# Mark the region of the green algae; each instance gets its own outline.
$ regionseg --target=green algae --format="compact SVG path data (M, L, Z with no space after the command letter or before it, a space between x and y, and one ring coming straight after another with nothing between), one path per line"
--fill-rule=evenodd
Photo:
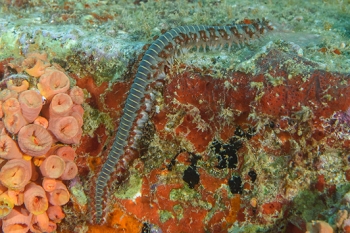
M11 57L17 58L21 56L20 48L16 42L17 38L17 36L10 32L12 31L8 30L7 31L2 34L1 33L0 42L0 59L5 59Z
M244 226L240 226L234 225L229 229L228 228L228 233L258 233L269 232L269 229L265 227L260 226L258 225L248 224Z
M267 73L267 74L264 75L266 76L269 83L274 87L279 86L284 84L285 80L285 78L280 76L276 77L274 77L271 75Z
M89 105L85 103L83 105L84 111L83 122L84 120L83 128L83 132L91 137L93 137L96 130L101 124L104 124L107 130L111 131L115 130L114 129L113 119L106 113L105 113L93 108Z
M302 191L295 197L293 201L295 209L295 211L294 209L296 215L300 215L306 222L310 222L312 220L318 219L318 216L327 209L327 207L320 198L320 195L315 192L313 192L309 190L305 190L303 191Z
M174 201L179 200L186 202L194 200L198 200L200 196L200 194L196 191L195 190L188 187L189 186L184 186L184 188L180 189L172 189L169 196L170 200Z
M88 199L83 189L83 186L80 184L76 184L78 185L75 185L69 189L72 196L74 196L76 201L79 206L83 206L87 205L88 201Z
M204 209L208 210L212 208L212 205L209 203L202 200L201 199L201 195L195 190L190 188L186 185L181 189L172 189L169 196L170 196L169 199L173 201L179 201L183 203L189 202L193 207L200 207Z
M174 213L176 214L176 218L179 220L183 219L184 215L184 209L179 203L177 206L176 204L173 208Z
M123 199L130 199L132 200L140 194L142 185L142 180L140 176L136 170L132 168L130 170L130 175L128 180L125 184L121 185L117 191L113 194L118 198Z
M159 211L160 221L161 223L165 223L167 221L172 218L174 218L174 217L171 212L164 210L159 210L158 213Z

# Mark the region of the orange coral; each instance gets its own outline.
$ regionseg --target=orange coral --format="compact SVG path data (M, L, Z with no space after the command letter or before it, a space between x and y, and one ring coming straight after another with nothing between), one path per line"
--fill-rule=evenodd
M27 122L26 121L22 114L19 112L17 112L13 114L6 114L4 118L3 117L3 122L5 127L9 132L13 134L17 134L22 127L26 125Z
M71 98L68 94L62 93L60 93L56 95L52 98L49 108L50 118L60 117L67 116L70 112L73 106L73 102Z
M13 201L16 206L19 206L23 204L24 202L24 195L23 191L13 190L9 189L7 192L8 195Z
M74 178L78 173L78 168L76 164L72 161L68 161L70 160L66 161L65 162L65 169L63 173L60 178L63 180L70 180Z
M46 192L50 192L56 189L56 183L57 183L55 179L46 177L43 178L42 186Z
M49 126L48 128L53 134L57 139L58 141L69 144L75 144L79 142L80 141L81 133L82 132L78 122L73 116L67 116L65 117L55 118L55 120L51 119L49 122Z
M27 90L28 90L29 86L29 82L27 80L23 80L22 79L21 84L17 85L13 80L10 80L6 82L7 88L7 89L15 91L19 93L24 91Z
M54 95L60 93L62 93L68 91L70 84L70 82L67 76L67 75L62 72L55 69L46 69L44 74L40 77L39 82L37 85L39 90L41 91L39 92L49 100L51 100Z
M54 191L48 193L48 197L50 204L55 205L64 205L69 201L70 195L68 191L66 186L60 181L57 181L55 190L52 190Z
M61 221L65 216L65 215L61 207L62 206L55 205L54 206L50 206L47 211L47 214L50 220L55 223L60 223Z
M43 214L48 208L48 200L45 193L44 189L40 186L33 183L31 183L26 186L26 188L24 192L24 204L27 210L35 215Z
M12 98L7 98L1 105L3 113L5 114L5 117L3 118L3 122L7 130L11 133L15 134L27 123L25 119L22 114L20 104L16 97L10 97Z
M34 215L31 222L30 228L31 232L36 233L47 232L49 227L49 218L47 213L45 212L43 213L38 215Z
M18 100L20 105L23 117L25 118L28 123L32 123L39 115L40 112L42 108L42 97L37 91L33 90L28 90L23 92L19 95L19 96Z
M5 115L10 114L19 113L21 110L19 102L17 98L18 97L13 97L6 99L2 104L2 110Z
M2 225L2 229L4 233L11 233L13 232L24 233L28 231L31 224L32 214L27 211L26 209L22 208L17 208L12 210L10 214L3 219Z
M11 213L12 209L14 208L14 204L13 200L9 197L7 193L6 192L1 194L0 195L0 218L2 219Z
M74 161L75 157L75 152L73 148L69 146L62 146L64 147L59 147L55 153L66 161Z
M74 87L70 89L69 94L72 99L74 104L79 105L83 103L84 101L84 94L83 90L79 87L78 86L74 86Z
M29 124L23 127L22 127L18 134L18 143L21 150L25 153L32 156L37 156L44 155L50 148L52 144L52 138L48 131L44 128L39 125L33 124Z
M49 113L49 104L45 105L45 96L54 109L50 117L51 122L58 121L62 123L60 119L64 114L79 127L83 125L82 117L84 110L79 104L83 99L81 88L75 88L69 91L70 82L67 76L56 66L48 68L47 58L45 54L33 54L23 61L22 65L8 64L20 73L25 69L28 74L35 77L41 76L38 86L40 93L32 87L29 91L27 88L34 83L26 80L14 79L18 77L9 77L6 82L7 88L0 92L0 116L2 120L0 124L0 155L1 159L0 184L0 216L3 220L3 232L27 232L29 228L33 233L48 232L53 232L57 230L57 225L65 216L60 205L64 205L69 201L70 195L65 185L61 182L47 177L54 177L59 179L69 180L74 178L79 170L74 162L75 151L70 147L60 144L52 146L54 136L48 131L49 121L42 116ZM78 143L82 133L81 128L73 127L75 131L70 143ZM6 134L6 130L13 135L14 140ZM70 96L65 93L70 93L75 99L75 105ZM63 109L67 106L65 99L70 103L68 109ZM54 155L57 150L61 156ZM61 133L68 133L61 128ZM51 205L49 211L49 198ZM36 185L42 180L42 184ZM69 126L63 124L63 127Z
M5 101L10 98L16 98L18 97L18 93L15 91L7 89L3 89L5 90L1 90L0 93L0 101Z
M0 135L0 157L6 159L13 159L17 158L18 159L22 158L22 154L19 149L15 141L7 135L4 129L2 129Z
M24 188L28 183L32 175L32 171L30 162L23 159L12 159L7 162L1 169L0 174L0 180L3 185L10 189L17 190L23 190Z
M49 224L47 232L49 233L54 232L55 232L57 228L57 224L51 221L49 221Z
M42 175L45 177L51 178L54 179L58 178L64 173L65 169L65 164L64 160L60 157L56 155L51 155L47 157L40 166L40 170Z
M47 128L48 126L48 120L45 118L41 116L38 116L34 121L33 123L41 126L44 128Z
M48 66L48 64L45 64L42 60L38 59L36 59L35 65L31 68L25 69L26 72L30 75L34 77L39 77L45 73L45 70Z

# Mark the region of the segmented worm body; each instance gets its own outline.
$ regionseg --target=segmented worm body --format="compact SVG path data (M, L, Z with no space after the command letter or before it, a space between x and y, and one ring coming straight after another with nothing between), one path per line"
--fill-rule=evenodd
M121 177L123 172L127 169L132 160L132 156L127 156L128 148L136 146L135 142L141 137L141 130L148 117L147 113L151 107L151 100L144 97L148 90L149 84L164 75L163 71L165 65L171 64L174 58L183 52L194 47L206 49L206 47L214 48L221 47L228 45L229 49L233 44L238 44L248 42L252 39L258 38L267 31L273 29L269 22L264 19L262 20L246 20L242 23L223 26L182 26L169 30L152 43L145 53L139 65L135 78L128 95L119 125L114 143L98 177L95 192L95 199L96 223L101 222L103 211L103 197L112 172L116 172L116 175Z

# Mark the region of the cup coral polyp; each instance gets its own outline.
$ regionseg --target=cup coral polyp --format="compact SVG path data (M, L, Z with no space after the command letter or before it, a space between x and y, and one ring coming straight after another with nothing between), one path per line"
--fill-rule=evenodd
M33 215L26 210L27 209L21 208L17 208L12 210L10 214L4 218L2 222L2 228L4 233L9 232L7 233L16 232L27 232L29 229L31 222L32 216Z
M69 144L75 144L80 141L81 133L81 129L77 120L72 116L67 116L59 118L55 120L49 120L49 125L48 129L52 132L59 142L60 141Z
M51 136L47 130L41 126L36 124L29 124L23 127L22 127L18 134L18 143L21 150L25 153L31 156L38 156L43 155L49 150L51 146L53 141Z
M6 98L6 99L2 104L2 111L5 116L2 120L4 124L6 129L11 133L15 134L27 123L25 119L22 114L20 104L17 98L15 97L9 97L11 98Z
M72 88L71 89L69 93L69 94L72 99L73 103L79 105L83 103L84 99L84 95L83 90L79 87L76 86Z
M47 67L41 59L35 59L35 61L36 61L34 66L25 70L28 74L34 77L39 77L45 73L45 68Z
M29 181L32 175L32 171L30 162L23 159L12 159L7 162L1 169L0 174L0 180L3 185L8 188L14 190L23 190Z
M46 158L40 166L40 170L42 174L44 177L53 178L53 179L58 178L64 173L65 169L65 164L64 160L60 157L56 155L50 155L50 156Z
M22 92L28 89L29 87L29 82L27 80L23 80L18 84L13 81L14 80L10 80L6 82L6 85L9 90L12 90L17 92L18 93Z
M26 188L24 192L24 204L27 210L31 213L35 215L43 214L48 208L48 200L46 196L45 190L40 186L33 183L31 183L26 186Z
M38 88L40 91L40 93L48 99L51 100L54 95L59 93L63 93L69 90L70 84L69 78L62 72L55 69L49 68L48 68L44 74L40 76L39 82L38 84Z
M73 148L68 146L64 146L59 148L58 148L56 152L56 154L62 158L66 161L74 161L75 157L75 152Z
M3 117L3 122L5 127L9 132L13 134L17 134L20 129L26 124L26 122L23 116L20 112L17 112L13 114L6 114L4 118Z
M77 113L78 113L82 118L84 114L84 110L81 105L77 105L77 104L72 107L72 112Z
M64 214L62 209L61 206L55 205L54 206L50 206L48 209L47 214L48 212L48 216L53 222L58 223L65 217L65 214Z
M17 99L17 98L12 97L5 100L2 105L2 109L4 114L13 114L17 112L20 112L21 110L19 102Z
M72 161L65 161L65 169L63 173L60 178L63 180L72 180L78 173L78 168L76 164Z
M51 192L56 189L56 180L52 178L45 177L43 178L42 187L43 187L45 191L50 192Z
M12 210L14 207L14 203L10 197L8 196L6 192L0 195L0 217L1 219L8 215Z
M0 94L0 101L4 102L5 101L10 98L16 98L18 97L18 93L15 91L7 89L5 89L1 91Z
M55 223L51 221L49 221L49 224L47 232L55 232L57 228L57 227L56 223Z
M34 120L34 121L33 123L41 126L46 129L48 126L48 121L45 117L39 116Z
M66 186L60 181L59 180L56 184L56 189L51 192L48 193L48 197L50 204L54 205L58 205L60 206L65 204L69 201L70 195L68 191Z
M6 159L17 159L22 158L22 154L19 149L18 146L14 140L7 135L4 129L0 131L0 157Z
M23 204L24 202L24 193L22 191L14 190L9 189L8 191L7 189L7 193L9 197L13 201L16 206L19 206Z
M46 232L50 232L48 231L49 225L49 218L47 213L45 211L44 213L37 215L35 215L33 216L30 228L30 232L31 231L35 233Z
M66 116L70 113L71 109L73 106L73 102L70 96L64 93L59 93L52 98L49 108L50 118L53 117L57 117Z
M70 115L76 119L79 127L82 127L83 125L83 116L78 112L72 112Z
M28 123L32 123L39 115L40 112L42 108L42 97L37 91L33 90L26 90L21 93L18 98L22 113L23 117L25 118Z

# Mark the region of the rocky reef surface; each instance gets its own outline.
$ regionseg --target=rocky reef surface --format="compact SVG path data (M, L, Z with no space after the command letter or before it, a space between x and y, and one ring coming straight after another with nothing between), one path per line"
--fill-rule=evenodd
M58 225L57 232L307 232L350 232L349 204L350 186L350 142L350 49L349 6L348 2L318 1L301 2L257 1L120 1L113 3L106 1L74 1L6 0L0 7L0 77L5 90L10 77L28 77L35 82L46 68L45 62L22 62L35 53L47 54L45 61L69 77L70 87L79 86L85 97L82 105L84 112L81 139L74 142L78 175L71 181L64 181L68 188L70 201L62 207L65 217ZM155 86L152 113L141 138L140 158L134 161L128 172L128 178L121 186L111 185L109 194L110 204L106 222L102 225L95 225L90 221L92 215L90 211L91 185L107 155L115 134L124 103L146 44L163 31L181 25L222 25L250 18L268 17L276 29L259 41L234 48L203 52L194 50L179 57L173 66L168 67L166 79Z

